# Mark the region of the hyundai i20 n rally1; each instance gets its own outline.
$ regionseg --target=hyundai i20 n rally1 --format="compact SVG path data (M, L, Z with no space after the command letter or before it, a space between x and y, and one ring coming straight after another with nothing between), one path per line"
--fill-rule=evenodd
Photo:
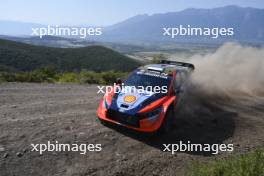
M102 122L107 122L120 125L141 132L153 132L160 131L165 133L169 131L174 117L175 111L184 95L185 84L188 79L189 75L193 72L194 68L193 64L181 62L162 60L160 64L152 64L140 67L132 72L125 81L119 83L112 87L111 91L105 93L105 94L100 101L97 113L98 118Z

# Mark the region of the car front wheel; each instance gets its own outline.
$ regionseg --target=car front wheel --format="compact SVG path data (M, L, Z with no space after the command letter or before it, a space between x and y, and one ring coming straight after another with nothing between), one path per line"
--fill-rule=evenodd
M173 121L174 113L172 108L170 108L167 112L165 116L162 124L159 130L160 133L163 134L169 133L172 129L173 125Z

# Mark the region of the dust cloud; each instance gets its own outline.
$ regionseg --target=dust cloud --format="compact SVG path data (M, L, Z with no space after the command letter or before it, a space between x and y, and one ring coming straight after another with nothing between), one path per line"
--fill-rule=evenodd
M192 75L191 82L202 90L204 90L209 93L223 92L228 93L243 93L255 95L264 92L264 48L258 48L247 46L243 46L239 44L235 43L226 43L214 52L203 56L201 55L195 55L191 57L189 61L194 64L196 68L194 74Z

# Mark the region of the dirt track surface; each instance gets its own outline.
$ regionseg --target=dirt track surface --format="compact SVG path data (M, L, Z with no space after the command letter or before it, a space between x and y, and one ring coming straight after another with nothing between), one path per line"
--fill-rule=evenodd
M234 143L234 153L243 153L264 145L264 98L260 96L234 96L230 98L223 98L219 96L207 96L196 93L190 93L176 119L173 132L168 135L157 137L146 136L119 128L113 127L109 128L102 125L97 121L95 113L100 96L96 95L97 89L95 85L81 85L32 84L6 83L0 85L0 176L13 175L21 176L38 175L134 175L184 175L188 163L193 160L204 161L227 157L231 154L225 151L217 155L211 155L207 153L177 153L173 155L168 152L162 152L162 143L177 143L181 141L196 143ZM102 152L90 152L85 155L81 155L77 152L44 152L42 156L36 152L32 152L30 144L47 143L47 141L58 141L62 143L79 143L98 143L102 144Z

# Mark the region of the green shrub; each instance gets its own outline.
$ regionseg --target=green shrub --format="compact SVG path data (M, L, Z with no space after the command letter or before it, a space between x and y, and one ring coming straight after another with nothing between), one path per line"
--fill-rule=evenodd
M31 72L25 72L28 73L27 76L29 80L27 81L32 82L55 82L55 81L57 78L57 72L55 67L53 66L44 66L46 67L42 67Z
M104 72L98 73L91 71L82 71L80 74L80 83L98 84L113 84L116 80L118 78L123 78L129 73L123 72L108 71Z
M81 71L80 76L80 83L96 84L99 84L100 82L100 74L93 71Z
M15 82L16 79L15 74L4 72L2 72L0 78L1 76L1 80L4 82Z
M260 149L253 152L239 156L233 156L227 159L212 161L214 162L206 163L194 162L190 164L187 171L187 175L190 176L264 176L264 149Z
M115 82L116 82L117 78L122 78L126 76L127 74L128 73L116 72L112 71L108 71L106 72L102 72L101 74L102 80L101 84L111 84Z
M58 82L61 83L80 83L80 77L78 73L67 72L62 74L61 74L58 79Z
M77 72L73 72L57 73L55 69L46 67L42 68L38 69L31 72L22 72L12 73L4 72L0 73L0 82L38 82L36 83L44 82L48 82L55 83L53 82L66 83L78 83L99 84L113 84L116 80L118 78L123 78L129 74L125 72L121 72L109 71L105 72L97 73L93 71L86 71L84 70L79 73Z
M1 72L0 74L0 83L5 82L6 82L5 78Z

